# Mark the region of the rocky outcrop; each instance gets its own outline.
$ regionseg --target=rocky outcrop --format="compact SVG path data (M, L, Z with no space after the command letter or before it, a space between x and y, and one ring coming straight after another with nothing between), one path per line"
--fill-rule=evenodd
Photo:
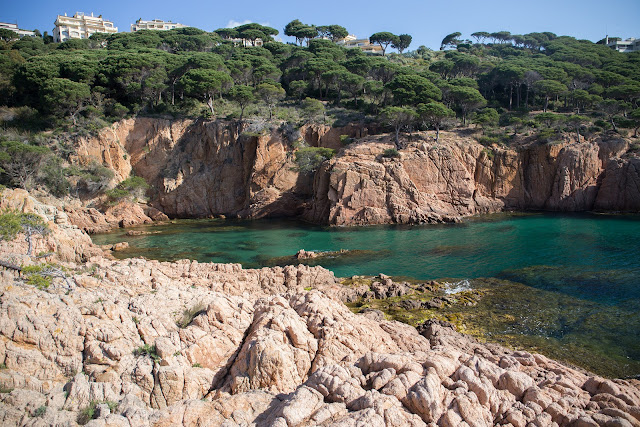
M150 195L153 206L172 217L205 217L215 215L238 216L250 218L269 216L293 216L299 214L312 191L312 177L298 174L295 168L292 150L289 143L277 129L260 133L244 132L236 125L220 121L214 122L139 118L126 120L104 130L93 140L82 140L77 151L82 163L110 158L102 161L108 166L117 165L116 172L126 178L131 171L145 179L153 189ZM117 156L118 162L112 161L114 147L118 147ZM94 151L88 147L100 147Z
M55 290L43 291L24 284L8 273L2 273L0 284L0 360L4 364L0 374L0 415L3 425L28 425L75 424L92 404L96 409L89 425L390 425L394 426L529 425L638 425L640 421L640 383L635 380L608 380L580 372L538 355L480 343L434 321L417 330L407 325L354 314L327 293L336 283L331 273L319 267L296 267L244 270L238 265L203 264L187 261L168 263L141 260L113 261L96 258L84 266L68 264L78 287L69 295Z
M638 156L627 155L628 141L621 138L577 143L569 138L555 144L541 144L521 139L514 148L486 148L462 133L443 132L437 145L423 134L416 134L396 158L384 158L383 151L395 147L390 137L370 135L373 129L357 124L336 128L323 125L303 126L298 134L278 129L265 129L258 133L245 132L236 124L220 121L215 122L139 118L123 120L104 130L96 138L79 140L77 161L84 164L98 161L112 168L119 180L133 172L142 177L153 187L149 195L153 206L172 217L204 217L220 215L248 218L275 216L300 216L309 221L337 225L355 225L389 223L415 223L457 221L463 216L507 210L595 211L640 211L640 184ZM313 175L297 173L292 139L300 137L309 145L334 148L339 153ZM346 147L340 140L342 135L357 139Z
M80 262L88 259L93 256L102 255L103 251L92 243L91 238L82 230L72 223L67 211L63 207L39 201L30 195L27 191L20 189L9 190L5 189L0 195L0 211L9 210L24 213L32 213L40 215L51 231L45 237L33 237L33 254L45 253L50 254L46 260L75 261ZM22 255L27 253L27 243L20 235L17 240L11 241L0 240L0 253L7 255L12 254Z
M115 228L124 227L129 227L148 224L159 221L165 221L169 219L166 215L157 209L146 205L129 201L122 201L115 205L107 207L104 212L92 207L64 205L64 210L68 217L71 223L90 234L103 233Z
M338 225L357 225L391 223L415 223L455 221L464 216L508 210L586 211L591 210L624 211L640 211L640 178L638 174L639 161L638 157L624 157L628 147L626 140L597 141L578 143L567 141L555 145L525 144L517 150L498 148L487 149L470 139L445 133L439 143L424 140L411 143L395 158L384 158L383 153L394 146L388 137L375 142L363 141L346 148L340 155L325 164L314 182L314 202L305 215L308 220Z
M640 381L608 380L560 364L540 355L479 342L458 333L444 322L428 322L417 329L368 312L356 316L338 298L343 287L327 269L302 265L247 270L236 264L205 264L185 260L172 263L134 259L115 261L95 255L84 262L63 263L72 287L55 283L44 290L30 285L12 270L0 270L0 422L4 425L75 425L78 421L93 426L307 425L446 426L482 425L543 426L632 426L640 424ZM81 229L54 221L52 226L61 253L76 251L73 240L89 238ZM17 191L3 202L8 206L52 215L57 210ZM400 295L408 288L381 275L370 291L381 297ZM3 247L3 254L10 257L14 247Z

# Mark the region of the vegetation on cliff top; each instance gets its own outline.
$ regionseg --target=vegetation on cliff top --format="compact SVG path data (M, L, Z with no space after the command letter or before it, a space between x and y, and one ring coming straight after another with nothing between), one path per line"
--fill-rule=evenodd
M640 125L640 53L622 54L603 45L546 32L515 35L503 31L472 33L474 41L464 40L458 31L444 37L440 52L423 47L407 52L412 37L379 31L369 38L385 49L385 56L370 56L358 49L347 49L333 42L349 33L339 25L317 26L294 20L285 27L284 33L296 37L298 44L285 44L273 40L278 30L257 24L247 24L231 29L220 29L210 33L194 28L114 34L96 34L87 39L53 43L47 38L0 39L0 118L5 128L18 128L17 132L4 131L0 138L0 180L5 184L27 188L35 182L48 185L50 191L61 194L69 191L68 176L76 183L91 172L89 166L75 172L60 166L74 150L58 132L89 133L124 117L138 115L264 120L287 122L296 127L307 121L376 121L395 131L397 146L401 148L400 131L414 128L441 130L471 124L483 128L482 144L508 144L517 133L538 134L541 142L556 140L562 132L573 132L577 138L598 132L633 129L635 136Z

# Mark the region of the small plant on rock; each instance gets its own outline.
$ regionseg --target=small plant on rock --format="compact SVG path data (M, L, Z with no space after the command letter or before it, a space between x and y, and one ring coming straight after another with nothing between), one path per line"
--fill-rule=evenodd
M114 188L105 192L105 195L109 198L109 202L116 203L122 200L129 199L135 200L143 198L144 195L149 186L142 177L132 176L121 182Z
M321 147L305 147L296 151L295 156L295 160L298 172L307 173L311 173L316 171L324 161L332 158L335 154L335 150Z
M34 412L33 416L36 417L41 417L45 414L46 410L46 406L43 405L43 406L38 407Z
M53 284L53 279L61 279L64 283L67 290L71 290L75 288L75 284L71 280L66 274L66 269L63 267L56 264L48 263L40 264L22 267L22 272L25 276L25 282L30 285L37 287L39 289L44 290Z
M390 158L397 158L401 155L400 154L396 149L390 148L392 149L388 149L384 150L383 155L383 157Z
M141 346L134 350L134 355L139 356L147 356L151 357L154 361L159 361L161 357L157 354L157 350L155 345L143 344L145 345Z

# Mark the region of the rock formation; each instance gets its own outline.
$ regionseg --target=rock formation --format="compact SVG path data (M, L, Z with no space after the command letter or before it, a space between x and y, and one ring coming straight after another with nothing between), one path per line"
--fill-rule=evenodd
M81 252L64 264L74 284L72 291L55 284L47 289L35 288L11 271L0 271L0 423L6 426L74 425L79 421L91 426L230 426L239 425L302 426L320 425L461 426L507 425L516 426L640 426L640 380L608 380L562 365L541 355L480 343L440 322L426 322L419 330L401 323L385 320L375 313L353 314L337 297L343 287L327 269L302 265L246 270L235 264L204 264L187 260L171 263L133 259L118 261L103 258L98 250L83 263L76 262L90 254L81 246L60 247L89 236L77 227L52 223L61 253ZM56 208L41 204L22 198L23 208L53 214ZM385 275L372 291L389 292ZM15 246L2 249L7 257Z
M339 153L312 176L295 171L293 140L299 137L280 129L265 129L259 133L243 132L236 125L220 121L214 122L140 118L124 120L104 130L97 137L78 140L78 162L85 164L97 161L113 168L118 179L124 179L133 171L152 185L151 204L171 217L204 217L219 215L258 218L268 216L300 216L312 222L339 225L457 221L464 216L503 210L604 211L640 211L640 158L628 153L629 142L622 138L577 143L569 138L555 144L541 144L523 139L513 148L485 148L472 138L450 132L442 132L439 144L419 133L402 151L399 158L384 158L383 151L394 146L389 137L369 135L369 129L354 125L338 128L307 126L300 129L300 136L309 145L335 148ZM340 135L361 138L343 148Z
M400 158L384 158L383 151L394 146L387 137L375 142L363 141L348 147L338 156L325 164L316 176L314 186L314 202L306 215L308 220L338 225L358 225L392 223L453 222L464 216L508 210L583 211L596 210L640 212L640 158L624 156L629 146L625 140L596 141L579 143L569 141L553 145L536 143L523 146L518 150L499 148L488 149L471 140L446 134L438 144L428 141L414 142L400 152Z

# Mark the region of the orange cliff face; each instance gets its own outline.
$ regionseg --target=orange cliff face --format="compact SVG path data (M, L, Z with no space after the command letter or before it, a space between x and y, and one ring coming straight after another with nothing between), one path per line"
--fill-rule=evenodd
M589 210L640 211L640 159L627 153L630 144L624 138L576 143L570 139L554 144L524 143L516 149L483 147L472 138L444 131L438 144L420 134L401 151L399 158L382 157L384 150L394 147L389 137L368 135L371 130L357 124L335 129L323 125L303 126L291 139L302 138L308 145L335 148L338 154L312 174L302 174L296 170L293 143L278 129L259 133L243 132L236 124L220 121L171 120L140 118L124 120L100 132L99 136L78 140L78 161L82 163L100 162L113 169L118 182L133 173L144 178L152 187L150 204L173 217L204 217L220 215L254 218L273 216L302 217L312 222L336 225L353 225L455 221L464 216L508 210L584 211ZM360 138L344 147L340 135Z

